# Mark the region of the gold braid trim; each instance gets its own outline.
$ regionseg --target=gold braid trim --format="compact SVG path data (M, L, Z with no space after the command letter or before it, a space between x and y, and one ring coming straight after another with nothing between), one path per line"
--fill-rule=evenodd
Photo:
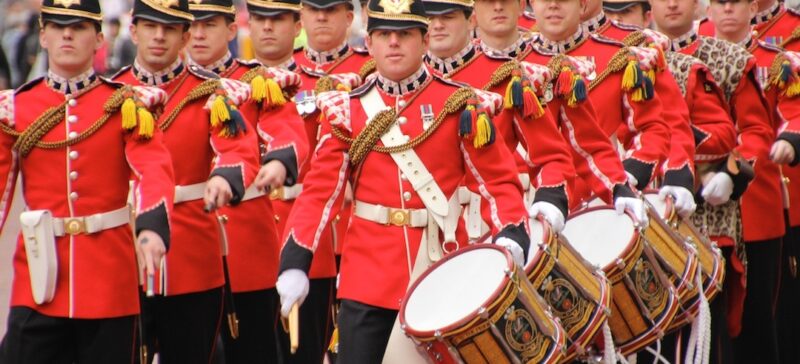
M428 129L404 144L391 147L377 145L377 141L395 121L394 110L388 110L377 113L375 117L355 139L347 136L343 130L336 126L332 126L332 134L342 141L351 145L349 151L351 162L355 165L359 164L367 154L371 151L387 154L398 153L412 149L421 144L435 132L447 116L461 111L466 105L468 100L478 98L471 88L460 88L447 99L442 110Z
M46 149L58 149L73 145L84 140L93 134L103 126L113 114L119 110L125 100L125 93L129 91L129 87L124 87L116 90L103 105L104 114L88 128L79 134L77 137L54 142L44 142L40 139L54 127L62 121L66 115L64 103L57 107L49 108L28 127L22 132L18 132L4 124L0 128L3 132L18 138L12 148L19 152L23 157L27 156L34 147Z
M520 64L516 60L512 60L506 62L501 65L495 70L491 76L490 80L487 84L483 86L482 90L489 90L495 86L499 85L512 75L513 70L520 70Z
M181 100L179 104L175 107L159 125L159 127L162 131L166 131L171 125L185 106L189 103L201 98L211 96L221 84L218 79L211 79L205 81L194 88L189 92L185 98Z
M623 44L627 46L639 46L647 41L647 37L645 35L642 31L635 31L635 32L628 34L622 41Z
M315 85L314 91L317 95L321 93L335 90L334 85L334 81L331 77L326 75L318 79Z
M560 74L562 69L565 65L564 63L567 59L566 55L560 54L556 54L550 59L546 65L550 70L553 76L552 77L553 80L557 80Z
M784 48L789 45L792 41L800 39L800 27L794 29L790 36L781 43L781 48Z
M615 53L608 63L606 69L595 78L589 85L588 89L590 91L599 85L599 84L613 73L623 71L627 65L628 59L630 52L626 46Z
M365 80L367 76L368 76L376 70L376 62L375 60L371 58L363 64L359 70L359 73L358 73L362 80Z

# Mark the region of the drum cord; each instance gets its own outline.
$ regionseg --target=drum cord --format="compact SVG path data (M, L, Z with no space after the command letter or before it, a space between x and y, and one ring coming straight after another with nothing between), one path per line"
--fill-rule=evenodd
M700 291L700 302L698 316L696 320L692 323L692 329L684 362L688 364L708 364L710 355L711 343L711 337L710 333L711 327L710 306L704 292ZM702 282L702 277L699 270L695 280L698 287L703 287Z
M653 364L659 363L670 364L671 364L665 357L661 355L661 340L657 340L656 343L656 350L651 347L647 347L646 350L651 354L654 356Z
M616 363L617 354L614 346L612 334L609 326L607 321L603 323L602 331L603 330L604 341L603 362L606 364L611 364Z

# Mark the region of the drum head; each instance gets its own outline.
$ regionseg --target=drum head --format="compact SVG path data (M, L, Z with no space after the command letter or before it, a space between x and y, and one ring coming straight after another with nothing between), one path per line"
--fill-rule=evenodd
M505 271L510 268L507 256L502 250L487 248L478 248L454 254L446 261L435 267L424 276L410 293L405 304L404 318L407 327L418 332L431 331L447 328L466 318L474 317L476 311L492 299L507 277Z
M614 209L602 207L585 210L574 215L569 218L562 233L570 243L587 261L596 266L603 268L615 262L622 254L631 242L635 232L633 220L626 214L619 215Z
M669 218L669 207L666 200L662 198L656 193L650 192L644 194L645 199L653 206L658 213L660 217L665 218L665 219Z

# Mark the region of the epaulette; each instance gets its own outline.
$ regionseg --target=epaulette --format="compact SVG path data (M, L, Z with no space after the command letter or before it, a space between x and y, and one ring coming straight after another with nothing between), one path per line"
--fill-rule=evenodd
M365 55L367 55L369 54L369 50L367 48L359 46L350 46L354 53Z
M15 95L14 90L4 90L0 92L0 121L6 125L12 127L15 125L14 108L14 97Z
M665 56L665 51L671 48L671 40L665 35L659 32L648 29L642 29L629 34L623 40L624 45L634 47L647 47L656 50L657 54L655 60L656 64L655 66L657 71L661 71L667 68Z
M132 65L127 65L123 67L111 76L110 78L115 79L117 78L126 72L128 72L132 67Z
M193 64L186 67L189 72L194 75L202 79L207 80L212 80L221 78L216 73L206 70L196 65Z
M657 69L659 55L656 49L636 47L624 47L615 53L610 60L605 70L594 80L589 85L590 91L612 73L623 72L621 86L622 91L630 92L633 101L639 101L650 100L654 95L654 90L655 72Z
M492 117L498 114L503 107L503 97L495 93L468 87L463 87L456 90L446 101L443 113L449 110L458 110L463 109L459 117L459 136L465 139L472 141L474 148L480 148L492 144L496 139L496 128L492 121Z
M615 20L611 20L611 25L617 28L629 31L637 31L642 30L642 28L631 24L622 23Z
M507 81L503 102L504 108L509 109L513 108L519 111L524 118L532 117L536 118L540 117L544 114L544 110L539 99L540 92L536 93L537 89L542 89L543 84L537 86L526 76L520 63L514 59L501 65L492 73L489 83L482 88L488 90Z
M251 98L255 101L268 108L273 107L282 106L287 102L287 98L291 99L300 88L302 81L299 75L293 72L274 67L269 67L263 66L257 62L254 67L247 71L239 80L249 84L251 89Z
M610 38L599 34L594 33L590 33L590 38L601 43L613 45L621 47L622 47L626 46L621 42L615 39Z
M15 89L15 93L18 94L22 92L28 91L41 82L45 81L45 77L38 77L34 79L30 81L29 81Z
M157 87L139 86L131 86L119 83L115 83L120 86L109 99L105 106L120 103L116 99L121 97L122 101L119 107L122 118L122 128L127 131L134 132L134 137L138 139L148 139L152 137L155 129L155 119L152 113L152 110L159 108L166 102L167 97L166 92ZM106 107L107 110L111 109Z
M552 57L547 65L551 72L551 77L556 80L554 85L552 85L554 95L565 99L568 106L573 107L587 99L588 95L586 81L590 75L594 73L594 63L590 61L584 61L577 58L559 54ZM545 94L545 100L553 96Z
M376 69L376 61L373 59L375 58L371 58L365 62L360 68L358 74L361 78L361 79L365 79L369 74L373 73Z
M321 112L321 116L325 118L332 126L337 126L352 132L350 113L350 94L343 91L328 91L320 94L316 96L316 103L317 107Z
M780 90L781 94L787 97L796 97L800 95L800 53L788 51L784 51L775 57L769 71L769 85L776 87Z

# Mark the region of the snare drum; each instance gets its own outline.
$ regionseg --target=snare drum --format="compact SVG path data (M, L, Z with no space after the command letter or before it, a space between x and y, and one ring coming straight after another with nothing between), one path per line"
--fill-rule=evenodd
M675 213L674 207L671 200L662 200L657 193L645 192L644 196L647 207L647 213L650 221L648 226L643 231L644 238L654 250L663 267L665 272L675 287L681 303L681 310L667 330L672 331L690 322L698 314L702 287L696 285L699 263L695 249L685 244L685 240L669 226L664 217Z
M715 297L722 289L725 273L725 262L721 250L704 235L699 233L692 223L678 216L677 212L672 206L670 201L665 201L660 198L654 193L646 193L645 197L650 204L657 210L666 221L670 227L685 239L686 243L695 248L699 260L703 283L703 291L706 297L709 301Z
M606 321L610 311L611 295L610 286L602 271L597 271L576 252L563 236L558 236L552 232L548 223L535 219L530 219L531 244L529 253L531 257L525 268L526 273L533 286L549 305L551 309L558 318L568 337L568 349L562 362L569 362L585 353L586 348L593 342L596 335Z
M619 214L611 207L593 207L575 213L568 219L563 233L578 253L592 264L602 268L612 285L612 297L611 314L608 321L615 343L625 356L633 353L657 340L667 329L677 312L679 303L675 289L662 271L653 251L644 241L643 236L636 228L632 217L627 214Z
M507 251L494 245L482 244L464 248L447 256L432 266L412 285L401 306L399 316L401 328L434 363L556 363L562 358L565 344L565 333L545 304L532 287Z

